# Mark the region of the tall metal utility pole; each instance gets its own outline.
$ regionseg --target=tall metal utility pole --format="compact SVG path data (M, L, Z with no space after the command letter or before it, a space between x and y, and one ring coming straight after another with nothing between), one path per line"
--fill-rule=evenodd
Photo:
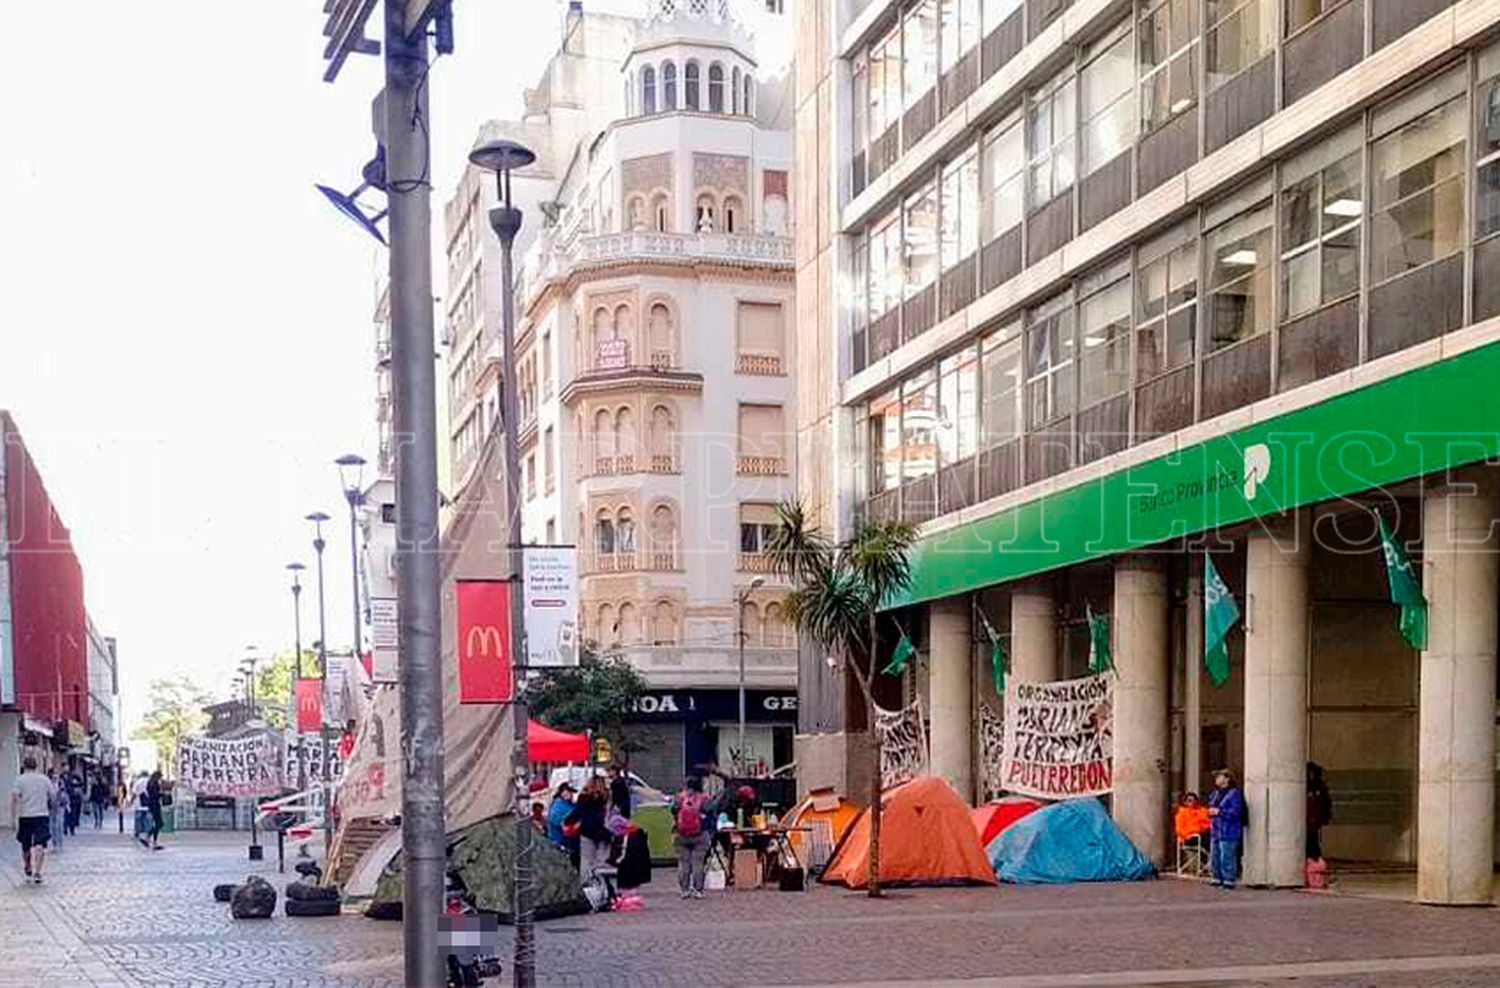
M430 152L427 92L428 44L425 30L409 33L408 0L384 0L385 136L390 245L389 280L395 424L400 677L403 762L402 794L404 983L415 988L442 988L447 984L446 952L440 941L439 920L443 913L446 871L442 673L440 651L440 544L436 438L436 385L430 231Z
M300 573L306 568L302 563L294 561L285 567L292 573L293 582L291 587L294 604L294 645L295 649L292 687L293 715L291 727L297 738L297 792L306 792L306 756L303 739L297 729L296 716L298 683L302 680L302 657L300 596L302 588L300 582Z

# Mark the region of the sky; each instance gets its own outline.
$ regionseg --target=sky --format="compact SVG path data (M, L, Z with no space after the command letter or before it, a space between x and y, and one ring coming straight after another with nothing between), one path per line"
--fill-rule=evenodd
M264 654L291 649L293 628L288 561L314 562L308 512L334 514L326 558L329 645L349 644L351 595L346 511L333 458L349 450L374 458L373 302L376 271L386 254L314 192L314 181L349 188L373 150L369 105L380 84L380 59L354 55L335 85L322 83L322 2L301 0L245 5L197 0L78 0L47 31L50 43L17 45L0 63L0 88L9 94L6 151L0 158L0 405L12 412L82 559L88 609L103 633L118 638L125 739L140 720L150 680L182 673L225 697L236 666L252 644ZM561 0L454 0L458 53L435 64L430 77L435 221L482 120L519 116L523 87L534 84L559 39ZM303 593L303 642L316 638L315 593Z

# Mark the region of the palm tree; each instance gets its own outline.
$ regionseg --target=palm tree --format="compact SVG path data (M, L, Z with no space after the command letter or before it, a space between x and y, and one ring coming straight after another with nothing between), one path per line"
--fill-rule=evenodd
M766 550L775 569L790 580L794 588L786 603L788 621L850 671L861 689L870 728L873 771L869 865L869 896L880 897L879 868L880 827L882 816L882 747L879 731L875 729L876 707L873 694L878 611L881 603L904 590L910 582L910 553L917 536L916 526L900 521L862 523L848 540L835 545L809 522L801 504L783 503L777 507L778 525ZM869 658L866 666L857 661L861 652Z

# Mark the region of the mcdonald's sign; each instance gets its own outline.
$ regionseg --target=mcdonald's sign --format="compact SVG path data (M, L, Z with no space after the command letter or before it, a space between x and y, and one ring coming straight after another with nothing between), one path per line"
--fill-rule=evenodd
M512 653L510 635L510 602L511 586L508 582L481 580L461 581L455 583L457 623L456 640L460 702L467 704L509 703L513 697Z
M299 733L317 733L323 728L322 680L315 678L301 678L296 681L295 693L296 709L296 728Z

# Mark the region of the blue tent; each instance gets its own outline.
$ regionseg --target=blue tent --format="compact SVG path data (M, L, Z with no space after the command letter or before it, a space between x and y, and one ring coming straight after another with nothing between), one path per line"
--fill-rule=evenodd
M1042 808L1013 823L992 840L986 852L998 878L1004 882L1031 884L1138 880L1155 877L1155 869L1113 822L1096 798L1068 800Z

